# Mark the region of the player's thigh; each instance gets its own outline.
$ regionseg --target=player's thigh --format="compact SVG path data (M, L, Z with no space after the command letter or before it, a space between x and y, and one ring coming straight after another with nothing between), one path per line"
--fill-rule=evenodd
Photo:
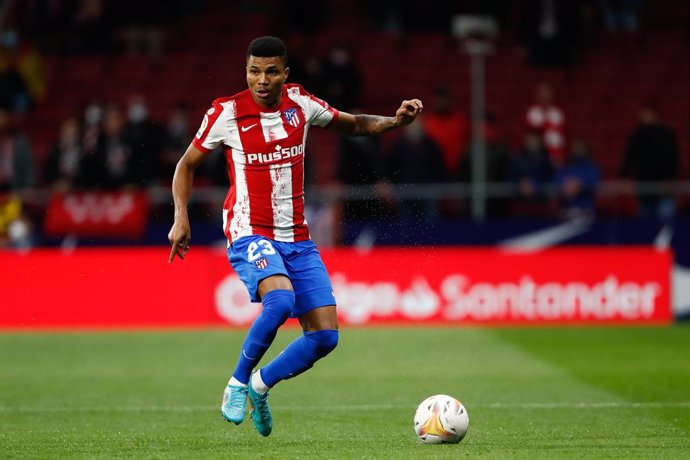
M336 306L334 305L318 307L308 311L299 317L300 325L304 331L334 330L338 330L338 323Z
M293 290L292 284L290 280L287 276L283 275L273 275L260 281L258 285L258 293L260 298L262 298L269 292L275 290Z
M295 292L295 301L294 316L299 318L311 311L320 307L335 306L336 302L329 275L318 251L312 240L303 242L294 243L296 250L291 252L290 257L285 257L285 264Z
M262 293L269 292L271 286L286 286L285 289L293 289L285 284L285 279L289 284L288 273L282 256L276 249L273 241L264 237L253 235L244 237L232 243L228 251L228 258L233 268L245 285L249 293L252 302L260 302ZM263 285L260 293L259 285L265 280L269 280Z

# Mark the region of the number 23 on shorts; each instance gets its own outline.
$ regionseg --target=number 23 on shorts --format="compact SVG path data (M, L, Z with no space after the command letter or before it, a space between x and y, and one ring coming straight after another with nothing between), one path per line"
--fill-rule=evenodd
M276 252L269 240L260 240L258 241L253 241L247 246L248 260L249 262L253 262L260 258L262 254L265 255L272 255L276 254Z

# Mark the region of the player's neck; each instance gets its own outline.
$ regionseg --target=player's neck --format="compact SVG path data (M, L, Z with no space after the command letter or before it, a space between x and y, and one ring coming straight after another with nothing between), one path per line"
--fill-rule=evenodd
M281 106L282 100L282 91L281 93L273 104L268 104L263 101L257 100L254 96L252 93L252 99L255 104L261 109L272 110L276 110Z

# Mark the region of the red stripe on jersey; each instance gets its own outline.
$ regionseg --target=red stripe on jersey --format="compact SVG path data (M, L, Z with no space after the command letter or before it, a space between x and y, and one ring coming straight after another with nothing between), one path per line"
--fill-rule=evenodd
M250 206L250 224L253 233L262 235L272 239L274 238L272 227L273 223L273 207L271 195L273 187L269 165L246 163L245 168L245 173ZM254 101L250 97L237 99L237 123L239 130L239 137L245 153L268 153L273 146L271 143L267 143L264 138L260 115L256 109ZM249 114L243 118L242 114Z

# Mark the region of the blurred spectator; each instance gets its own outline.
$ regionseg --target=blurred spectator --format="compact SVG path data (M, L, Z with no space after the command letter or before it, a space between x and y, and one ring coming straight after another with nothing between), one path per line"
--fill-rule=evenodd
M325 97L325 92L322 87L321 62L310 53L306 36L298 32L290 32L286 39L287 46L290 51L288 58L289 76L288 78L290 82L297 82L305 88L309 92L319 97Z
M535 89L535 100L527 109L525 115L525 122L528 130L540 133L545 147L551 158L556 164L561 164L564 159L566 143L565 140L565 116L561 107L554 102L553 88L550 84L543 82L537 85Z
M555 181L557 186L561 204L561 211L566 218L592 217L595 212L595 199L596 189L600 181L601 175L600 168L591 158L587 144L583 140L578 138L572 142L565 164L556 171L556 177Z
M33 227L30 221L23 213L21 201L17 195L9 193L0 192L0 248L6 248L27 249L32 245Z
M506 142L502 135L498 122L495 116L487 113L483 129L485 145L486 163L486 173L485 180L489 183L503 183L507 181L507 175L509 168L509 162L511 161L510 152ZM503 197L490 197L487 201L487 217L494 217L504 216L508 210L509 201ZM468 146L462 158L459 168L459 177L462 182L469 183L472 179L473 160L471 150L471 146Z
M126 186L134 186L136 179L133 168L132 155L132 147L127 141L125 134L125 120L119 108L113 105L105 108L103 118L103 130L99 138L95 153L87 152L83 164L84 181L86 186L98 188L114 189Z
M395 183L428 183L445 181L448 175L443 162L443 157L440 147L425 133L423 120L420 116L416 123L406 126L400 136L392 143L388 158L388 167L390 180Z
M371 25L383 31L396 34L408 32L437 32L446 33L450 27L450 18L457 12L458 2L435 2L431 4L420 2L404 2L392 0L364 1L364 13Z
M83 155L83 149L81 141L81 135L79 122L76 118L72 117L64 120L61 126L59 138L50 150L46 159L44 167L43 180L44 183L54 189L63 192L68 191L78 186L81 176L81 166Z
M271 21L270 30L273 30L276 35L283 36L287 35L291 31L298 30L310 37L320 32L322 27L330 21L331 17L331 2L325 1L301 0L293 0L289 2L271 2L271 6L269 10ZM252 2L256 4L260 2Z
M566 67L574 63L576 56L576 48L580 40L581 28L579 2L568 0L526 0L523 10L520 27L520 33L522 42L526 48L529 62L534 65L550 68L559 68Z
M317 95L330 103L329 104L337 109L350 112L359 107L360 102L361 82L361 77L359 69L352 57L350 49L343 44L337 44L331 47L326 58L323 62L321 68L321 78L325 84L324 95Z
M127 109L127 119L124 137L131 150L130 163L132 178L138 186L146 186L154 175L156 166L160 163L160 157L164 134L158 125L149 118L149 110L145 97L141 94L132 94L129 99Z
M72 16L67 45L67 50L69 53L82 54L86 54L107 53L111 51L112 27L110 21L110 16L106 11L106 5L104 0L79 0L76 4L76 9Z
M554 174L554 165L543 144L540 134L535 132L526 132L523 143L511 160L508 169L508 179L517 186L518 204L542 204L547 200L546 187L553 182ZM530 208L525 211L532 211Z
M646 217L657 217L661 219L669 219L675 214L675 204L670 192L662 182L678 179L679 155L676 134L662 122L656 109L650 105L643 105L638 112L639 121L638 125L628 138L621 169L621 176L639 182L661 182L662 186L658 189L656 194L642 193L639 199L641 214Z
M159 58L162 54L164 47L165 30L164 23L179 14L180 2L176 1L167 2L163 9L155 2L143 2L135 0L119 0L112 5L115 26L113 34L115 39L124 52L130 54L146 54L154 60Z
M16 114L25 115L34 104L45 96L46 88L41 58L37 50L26 40L21 40L16 31L8 31L0 34L0 105L9 109Z
M380 140L377 136L355 136L341 135L338 145L338 161L336 173L336 178L339 184L350 185L375 185L375 195L367 199L357 200L344 199L341 203L341 213L343 219L368 220L376 220L388 218L392 215L393 197L392 192L385 178L385 168L382 156Z
M639 28L639 13L643 3L643 0L599 0L599 5L604 25L607 30L616 32L620 31L631 32L636 32Z
M380 0L375 2L369 1L363 1L364 14L367 19L369 27L380 30L387 33L397 34L402 33L404 28L402 11L400 7L401 3L395 0Z
M440 148L424 131L424 125L422 117L418 117L416 123L404 127L402 133L393 143L387 157L388 161L388 176L391 183L404 184L414 184L443 182L447 180L448 173L443 162L443 155ZM403 205L401 210L404 216L409 217L414 214L426 215L437 211L435 205L423 200L407 200Z
M461 155L468 143L468 122L466 114L455 106L452 101L447 86L437 87L430 105L424 112L424 128L429 137L434 140L441 149L446 170L454 172L458 170Z
M101 135L102 129L103 112L104 110L103 104L98 100L94 100L89 103L84 110L83 115L82 144L84 152L93 153L98 147L98 141Z
M65 48L74 11L77 6L73 1L57 0L49 0L27 1L15 1L10 4L5 0L5 12L12 16L12 23L16 25L17 30L21 30L25 36L29 36L36 40L37 47L44 53L53 54L63 52ZM0 1L0 6L4 2Z
M21 248L30 246L31 232L32 225L22 212L22 195L30 190L34 183L35 174L31 150L27 138L13 126L12 114L6 109L0 107L0 247L10 247Z
M11 113L6 109L0 108L0 192L4 191L21 192L26 190L34 185L35 174L33 162L33 157L28 140L25 135L18 131L13 125Z
M164 134L163 144L160 159L160 163L156 166L158 180L168 184L171 181L178 161L189 145L193 134L190 130L189 117L189 110L187 104L179 102L172 109L168 115L166 130Z

